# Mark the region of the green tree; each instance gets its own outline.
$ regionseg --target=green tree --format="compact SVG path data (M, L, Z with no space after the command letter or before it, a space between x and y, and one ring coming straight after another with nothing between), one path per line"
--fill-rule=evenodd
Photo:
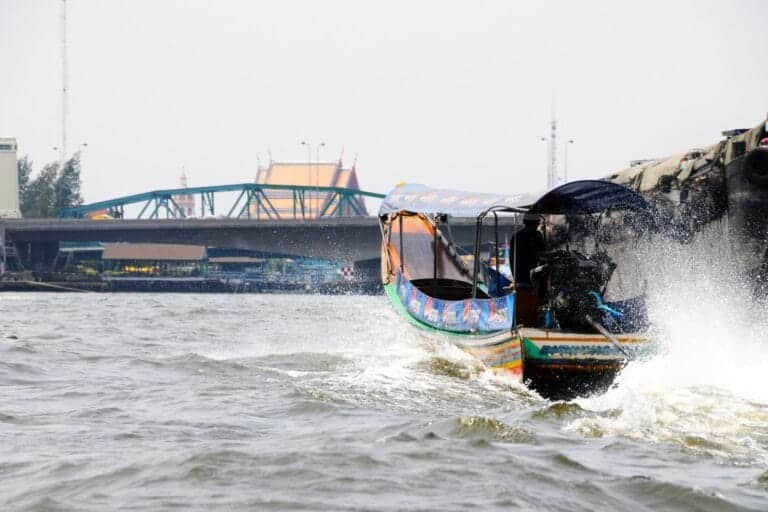
M18 162L19 192L22 217L33 218L44 218L57 217L60 209L81 205L82 203L80 174L81 168L79 151L65 163L64 172L59 172L59 163L49 163L33 178L33 164L27 155L21 158Z
M56 185L58 178L59 163L52 163L45 166L40 172L26 187L21 203L22 216L30 218L46 218L57 216L56 202Z
M23 202L30 179L33 172L33 163L29 157L26 155L19 159L17 164L18 172L19 195L22 211L23 209Z
M81 170L80 153L78 150L66 163L63 171L59 176L56 183L56 201L57 209L68 208L81 205L83 201L81 194L81 187L80 174Z

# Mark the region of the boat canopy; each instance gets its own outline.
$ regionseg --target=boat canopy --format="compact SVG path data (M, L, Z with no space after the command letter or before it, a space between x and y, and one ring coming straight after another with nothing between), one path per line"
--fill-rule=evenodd
M427 214L447 214L455 217L474 218L485 215L491 209L558 215L573 215L597 213L608 209L625 210L647 210L651 207L644 198L629 188L610 182L599 180L581 180L564 184L553 189L542 196L530 194L505 195L501 194L476 193L433 188L418 184L404 184L393 189L382 202L379 212L379 216L402 211Z
M647 210L651 207L644 198L634 191L626 187L610 182L598 180L582 180L567 183L553 189L540 198L527 208L530 213L560 215L575 215L596 213L610 209L623 210Z
M511 195L478 193L432 188L419 184L404 184L398 186L390 192L382 202L379 212L379 216L404 211L413 213L436 214L447 214L454 217L469 218L476 218L488 210L495 207L507 207L514 210L521 205L529 204L535 200L537 196L527 194Z

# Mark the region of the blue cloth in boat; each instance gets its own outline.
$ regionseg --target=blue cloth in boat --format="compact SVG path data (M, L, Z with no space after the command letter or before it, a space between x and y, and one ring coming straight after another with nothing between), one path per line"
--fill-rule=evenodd
M484 299L444 300L431 297L422 292L399 272L396 273L396 288L399 299L411 316L426 324L438 329L456 332L492 332L510 329L513 321L515 302L514 294L496 298Z

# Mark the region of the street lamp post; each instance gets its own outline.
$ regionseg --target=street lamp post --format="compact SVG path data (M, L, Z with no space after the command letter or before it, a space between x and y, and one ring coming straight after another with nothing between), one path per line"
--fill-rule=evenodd
M320 149L326 145L324 142L320 142L316 148L316 159L315 163L316 167L316 180L315 185L319 188L319 176L320 154ZM316 214L319 218L320 212L320 202L319 198L320 196L319 191L315 191L316 197L315 199L317 203L317 210Z
M301 145L307 147L308 153L308 180L307 184L311 186L312 180L312 170L311 161L312 147L310 143L306 141L301 141ZM307 204L307 208L310 219L311 217L311 200ZM311 198L311 191L309 197Z
M568 139L566 145L565 144L564 166L564 182L567 183L568 179L568 147L569 145L574 143L574 139Z
M312 173L312 162L311 158L312 152L312 144L307 141L301 141L301 145L307 147L308 153L308 186L313 186ZM316 146L316 161L315 163L316 185L319 186L319 162L320 148L326 145L324 142L319 142ZM314 194L310 191L308 195L309 199L308 206L309 217L311 218L312 210L312 201L319 201L319 196L316 190ZM319 216L320 212L320 205L317 204L315 214Z

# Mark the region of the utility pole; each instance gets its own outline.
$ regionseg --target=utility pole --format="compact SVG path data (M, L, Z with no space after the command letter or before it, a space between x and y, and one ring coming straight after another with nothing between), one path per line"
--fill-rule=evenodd
M308 153L308 160L307 164L308 168L308 176L307 185L310 186L312 185L312 166L311 162L312 150L312 146L309 142L305 141L301 141L301 145L307 147ZM308 212L308 216L311 220L312 210L312 206L311 202L312 196L312 192L305 190L305 194L308 198L307 207Z
M563 179L564 183L568 183L568 149L569 145L574 143L574 139L568 139L565 145L564 171L564 177Z
M315 175L316 181L315 185L319 188L319 176L320 154L320 149L326 145L325 142L319 142L316 147L316 158L315 163L316 177ZM321 196L319 192L315 190L315 200L317 207L316 215L318 219L321 211Z
M61 56L62 72L61 121L61 134L60 155L60 172L63 173L66 162L67 154L67 135L68 101L68 73L67 50L67 0L61 0L61 12L60 16L61 30Z
M557 141L556 137L557 127L557 122L554 109L554 104L553 102L552 111L552 115L550 123L550 133L548 137L540 136L540 141L547 143L547 189L551 189L557 185L559 181L557 166Z
M547 188L550 189L558 184L557 155L557 141L556 137L557 127L557 122L555 114L554 102L553 101L550 125L549 150L548 174L547 183Z
M566 140L565 151L565 164L564 175L562 181L558 171L557 152L557 120L555 112L554 98L552 101L550 127L550 131L549 135L540 137L540 142L547 142L547 188L551 189L562 182L567 182L568 176L567 172L568 149L568 145L574 143L573 139Z

